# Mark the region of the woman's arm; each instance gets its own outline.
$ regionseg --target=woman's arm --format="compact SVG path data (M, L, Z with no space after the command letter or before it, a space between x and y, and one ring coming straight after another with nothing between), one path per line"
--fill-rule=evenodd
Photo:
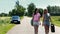
M40 13L38 14L39 16L38 20L40 21L40 17L41 17Z
M42 27L44 24L44 14L42 17L43 18Z
M34 19L34 12L32 15L33 18L31 19Z
M39 17L39 22L40 20L40 15Z
M50 21L52 24L52 20L50 15Z

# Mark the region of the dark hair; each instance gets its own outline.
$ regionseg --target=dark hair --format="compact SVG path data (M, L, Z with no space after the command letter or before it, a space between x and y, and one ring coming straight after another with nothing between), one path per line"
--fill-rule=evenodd
M46 12L45 11L49 11L46 9L44 9L44 13L45 15Z
M34 16L36 13L36 11L39 9L36 8L34 12Z

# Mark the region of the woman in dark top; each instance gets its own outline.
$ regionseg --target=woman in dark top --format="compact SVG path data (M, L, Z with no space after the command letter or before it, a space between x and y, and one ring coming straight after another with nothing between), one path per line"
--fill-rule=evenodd
M45 30L45 34L48 34L49 32L50 20L51 22L50 14L49 14L47 9L44 9L43 18L43 23Z

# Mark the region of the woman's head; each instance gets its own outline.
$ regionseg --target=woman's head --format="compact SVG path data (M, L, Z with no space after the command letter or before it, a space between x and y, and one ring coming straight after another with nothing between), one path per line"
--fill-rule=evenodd
M44 14L47 14L48 12L48 10L46 9L44 9Z
M39 12L39 9L37 7L34 12L34 15Z

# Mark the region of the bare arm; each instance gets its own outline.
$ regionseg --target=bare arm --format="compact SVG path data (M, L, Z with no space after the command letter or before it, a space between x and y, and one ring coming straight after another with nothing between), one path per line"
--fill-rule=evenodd
M52 23L51 15L49 13L50 22Z
M43 18L42 27L44 24L44 16L43 14Z
M31 19L34 19L34 12L32 15L33 18Z
M43 24L44 22L44 14L43 16Z
M39 22L40 20L40 15L39 17Z

